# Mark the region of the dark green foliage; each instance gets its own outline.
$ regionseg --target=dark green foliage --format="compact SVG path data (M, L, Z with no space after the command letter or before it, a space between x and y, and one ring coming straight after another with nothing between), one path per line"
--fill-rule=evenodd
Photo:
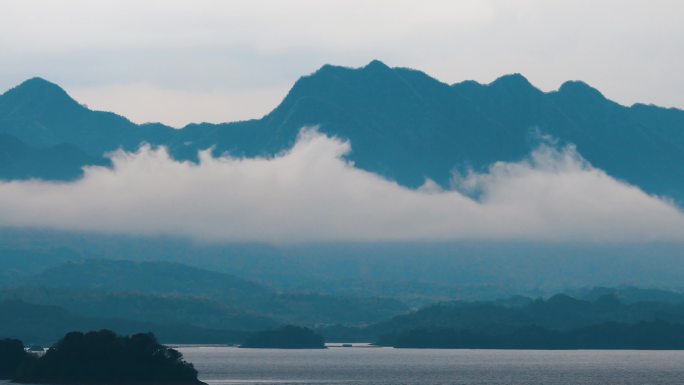
M321 349L325 348L324 339L310 329L291 325L287 325L274 330L268 330L251 335L240 347L245 348L265 348L288 349Z
M503 333L452 329L416 329L385 335L379 339L378 344L384 346L391 346L399 348L450 348L473 349L647 349L651 350L684 349L684 325L670 323L663 321L646 321L631 325L622 323L610 322L574 329L562 331L539 327L530 326Z
M19 370L14 380L23 383L39 383L68 384L72 383L89 384L196 384L202 383L197 379L197 373L192 364L183 361L182 354L175 350L161 345L151 333L128 336L119 336L107 330L84 333L78 332L68 333L42 356L25 363Z
M14 378L20 365L26 360L28 353L25 352L23 343L21 341L14 339L0 339L0 379L10 379Z

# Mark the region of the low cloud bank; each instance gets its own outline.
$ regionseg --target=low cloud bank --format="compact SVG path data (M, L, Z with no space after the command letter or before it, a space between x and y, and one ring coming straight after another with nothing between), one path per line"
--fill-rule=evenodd
M646 194L636 187L625 184L590 166L570 147L559 150L543 144L525 160L517 163L496 163L486 172L455 176L452 190L441 190L428 181L422 189L412 190L355 167L342 158L350 151L350 143L322 135L313 130L303 130L292 150L272 158L213 157L207 152L201 153L199 164L174 161L163 148L155 149L145 146L135 153L116 152L112 154L113 168L88 167L82 179L69 183L38 181L0 182L0 226L52 228L66 230L130 234L187 236L195 239L220 242L251 241L278 243L322 241L392 241L516 240L614 242L678 241L684 239L684 214L669 202Z

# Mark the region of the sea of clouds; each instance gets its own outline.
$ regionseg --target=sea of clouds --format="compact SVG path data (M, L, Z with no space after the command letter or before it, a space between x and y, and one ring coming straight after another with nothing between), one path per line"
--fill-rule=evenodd
M314 129L304 129L292 149L271 158L213 157L209 151L200 153L200 163L175 161L164 148L142 146L136 153L112 152L113 168L87 167L82 179L68 183L36 180L0 182L0 226L41 228L125 234L186 236L200 241L286 243L332 241L435 241L492 240L620 242L678 241L684 239L684 214L668 200L650 195L591 166L571 147L560 148L543 143L525 160L513 163L496 163L483 173L455 174L451 188L445 190L428 180L420 189L410 189L372 173L358 169L344 158L354 144L320 134Z

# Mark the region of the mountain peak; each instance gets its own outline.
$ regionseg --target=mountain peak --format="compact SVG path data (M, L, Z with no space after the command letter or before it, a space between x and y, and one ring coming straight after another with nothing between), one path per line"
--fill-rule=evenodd
M561 86L558 91L558 93L570 95L583 96L590 96L596 98L605 99L604 95L597 89L592 87L586 83L582 81L565 81Z
M38 87L45 86L52 86L59 87L54 83L49 81L41 77L36 76L28 79L21 83L19 86L34 86Z
M21 83L10 91L39 92L58 92L66 94L66 93L61 87L56 84L45 79L40 77L33 77Z
M370 62L364 67L362 67L366 70L378 71L379 70L385 71L386 70L390 70L391 68L381 61L376 59L375 59Z
M24 104L29 103L37 103L41 104L46 103L64 106L73 105L80 106L75 100L68 95L66 91L56 84L39 77L33 77L23 82L17 86L7 91L2 97Z
M313 75L303 77L305 78L323 74L328 75L333 74L337 75L341 74L358 73L363 73L372 74L386 72L393 69L381 61L376 59L361 67L351 67L325 64L312 74Z
M500 87L513 88L518 89L531 88L535 88L528 80L526 77L519 73L512 73L500 77L493 81L489 86Z

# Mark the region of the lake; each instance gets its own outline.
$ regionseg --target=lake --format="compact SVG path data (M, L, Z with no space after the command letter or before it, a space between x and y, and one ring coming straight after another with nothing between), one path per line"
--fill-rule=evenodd
M585 385L679 385L684 383L684 351L595 351L467 350L451 350L338 347L325 350L296 350L240 349L232 347L184 347L178 348L198 370L202 380L212 385L235 384L355 384L394 385L409 384L434 385L438 384L489 385L558 385L562 384Z

